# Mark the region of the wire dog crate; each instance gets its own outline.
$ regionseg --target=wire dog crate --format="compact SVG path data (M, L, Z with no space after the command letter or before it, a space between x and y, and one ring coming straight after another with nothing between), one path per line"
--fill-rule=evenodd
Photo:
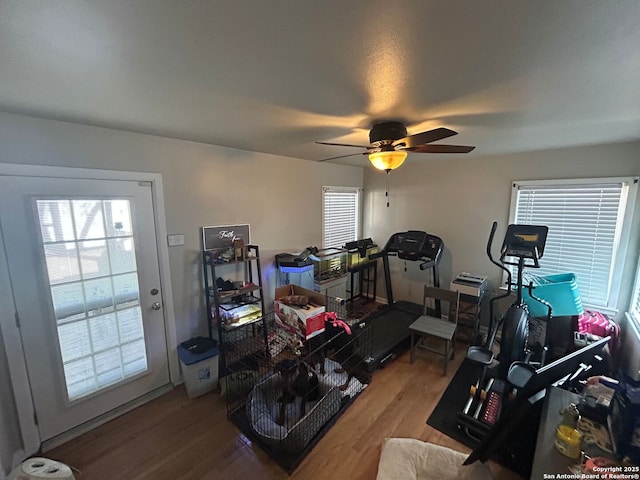
M294 470L342 413L371 381L371 331L365 321L346 321L346 329L327 320L323 332L303 342L278 326L275 313L264 315L262 320L238 330L235 340L225 344L228 374L220 381L222 392L226 397L228 418L248 437L262 448L289 474ZM327 312L335 312L340 319L346 319L345 307L332 299L327 299Z

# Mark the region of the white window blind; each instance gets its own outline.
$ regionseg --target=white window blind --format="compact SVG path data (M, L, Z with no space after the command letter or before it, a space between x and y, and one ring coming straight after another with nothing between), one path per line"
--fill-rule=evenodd
M632 293L631 300L629 308L629 314L631 318L635 323L636 327L638 327L638 331L640 331L640 258L639 258L637 267L636 272L636 277Z
M617 252L620 241L628 186L623 182L595 182L586 181L582 183L559 183L543 182L536 184L515 183L516 195L514 224L548 225L549 231L543 257L540 262L541 268L534 274L545 275L568 272L575 274L582 301L592 307L610 307L610 296Z
M360 189L356 188L342 187L325 187L323 189L323 248L338 247L342 247L345 243L357 240L359 235L360 211Z

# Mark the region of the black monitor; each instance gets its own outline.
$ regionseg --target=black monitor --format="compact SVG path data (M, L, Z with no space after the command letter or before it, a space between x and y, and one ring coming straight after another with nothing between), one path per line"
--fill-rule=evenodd
M547 226L511 224L509 224L507 229L501 250L501 261L506 264L517 265L517 263L505 261L506 257L513 257L532 260L535 267L538 267L538 260L543 256L548 230Z
M522 428L521 423L530 411L533 404L544 397L544 390L559 381L569 376L577 370L581 364L591 362L594 356L601 351L610 339L610 337L606 337L588 345L557 360L533 372L531 377L519 391L515 398L508 406L493 427L483 439L479 446L475 448L465 461L465 466L478 460L485 462L500 450L510 436L520 428Z

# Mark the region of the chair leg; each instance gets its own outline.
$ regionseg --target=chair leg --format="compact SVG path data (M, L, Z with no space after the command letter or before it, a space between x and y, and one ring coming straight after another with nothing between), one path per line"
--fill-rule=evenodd
M454 331L454 334L452 338L452 354L451 358L454 359L455 355L456 345L456 335Z
M449 340L445 341L445 342L444 369L444 374L446 377L447 372L447 368L449 359Z
M414 361L415 348L415 344L414 333L412 332L410 336L410 363L412 364Z

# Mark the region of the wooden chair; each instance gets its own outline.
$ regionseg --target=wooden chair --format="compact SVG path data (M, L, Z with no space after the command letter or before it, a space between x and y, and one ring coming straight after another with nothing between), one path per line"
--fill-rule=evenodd
M430 351L444 356L444 374L446 375L449 358L453 358L455 351L455 335L458 321L459 299L460 297L459 292L435 287L430 287L424 286L423 313L418 319L409 326L411 337L410 362L413 364L416 348L420 347ZM440 311L440 306L444 303L448 304L448 308L442 308L442 312L446 314L447 318L440 318L435 316L429 315L427 306L430 301L434 301L435 311ZM424 340L430 337L440 339L444 341L444 350L439 350L428 347L424 345Z

